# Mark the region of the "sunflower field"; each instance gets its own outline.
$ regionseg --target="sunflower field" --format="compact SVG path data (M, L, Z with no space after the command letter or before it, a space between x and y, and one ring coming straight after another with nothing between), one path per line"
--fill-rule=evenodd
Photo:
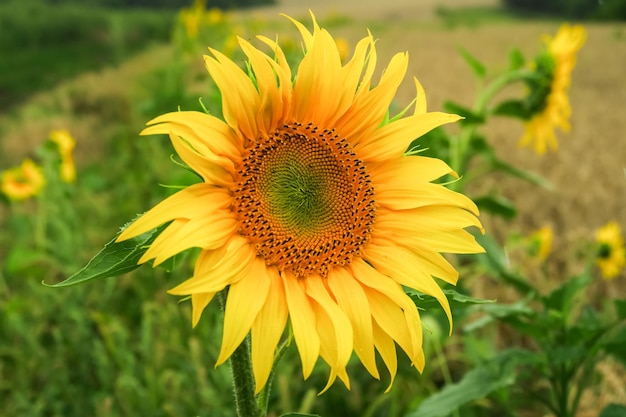
M223 9L200 0L175 9L166 1L154 11L114 0L108 10L65 1L56 8L31 0L0 5L0 252L0 416L203 416L494 417L499 416L626 417L626 142L621 138L626 125L621 109L626 98L626 27L622 23L574 22L514 15L495 0L361 2L322 0L305 5L293 0L236 3L255 7Z

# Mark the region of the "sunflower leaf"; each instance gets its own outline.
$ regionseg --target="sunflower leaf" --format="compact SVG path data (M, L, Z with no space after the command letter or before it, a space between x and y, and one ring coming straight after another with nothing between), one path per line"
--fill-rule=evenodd
M494 195L486 195L473 198L474 201L480 210L492 213L500 216L506 219L510 220L516 217L517 213L516 207L514 205L511 201L500 195Z
M290 412L290 413L283 414L279 417L319 417L319 415L315 414L298 413L294 412Z
M446 417L462 406L471 402L485 397L495 391L513 385L517 378L517 367L534 362L538 359L534 354L522 349L509 349L499 353L487 362L467 372L459 382L446 385L442 390L423 401L416 410L415 410L404 417Z
M510 51L509 56L510 69L515 70L522 68L525 64L525 59L522 53L518 48L515 48Z
M485 65L483 64L476 58L463 48L459 48L459 52L466 62L470 67L476 76L480 79L484 79L487 73Z
M538 174L518 168L503 161L497 158L491 157L491 163L493 168L527 181L534 184L539 186L547 190L554 190L554 185L549 181L545 178Z
M122 228L114 238L105 245L103 249L90 260L83 268L60 283L52 284L42 283L50 287L65 287L81 283L98 278L104 278L118 276L131 271L139 267L138 261L158 235L163 231L166 225L161 226L134 238L119 242L115 242L119 235L129 223Z
M443 103L444 109L448 112L453 113L463 117L463 118L459 123L466 125L477 124L481 124L485 122L485 119L483 115L477 113L472 110L453 101L448 100Z
M495 303L495 300L476 298L463 294L451 289L447 289L443 291L452 309L456 305L483 304ZM405 293L409 296L419 309L427 310L438 309L440 305L436 298L410 288L405 288Z
M626 417L626 406L619 404L615 403L611 403L603 409L599 417Z

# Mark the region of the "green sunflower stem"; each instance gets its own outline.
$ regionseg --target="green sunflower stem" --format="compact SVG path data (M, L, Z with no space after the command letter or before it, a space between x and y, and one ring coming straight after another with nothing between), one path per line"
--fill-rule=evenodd
M526 69L520 69L507 72L499 76L489 83L476 98L472 110L475 114L487 116L488 107L492 99L501 91L509 85L535 77L537 76L533 71ZM458 173L463 173L467 167L471 154L470 142L477 127L476 123L464 126L458 135L451 137L450 162L450 166ZM451 188L456 191L461 191L463 186L468 182L465 179L451 184Z
M246 337L243 341L230 357L229 361L232 373L236 410L238 417L262 417L263 415L257 403L255 395L255 382L252 367L249 338ZM226 305L226 291L221 291L219 295L222 306Z

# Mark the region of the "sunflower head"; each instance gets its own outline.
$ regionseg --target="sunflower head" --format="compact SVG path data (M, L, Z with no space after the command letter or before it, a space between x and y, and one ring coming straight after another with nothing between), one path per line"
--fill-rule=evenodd
M249 71L244 71L224 54L212 49L205 59L207 69L221 91L224 121L204 113L184 111L166 114L152 120L142 134L167 134L180 157L203 179L160 203L121 232L120 241L137 235L170 221L139 262L154 260L155 266L180 251L193 247L202 248L192 277L170 291L173 295L191 295L193 326L216 293L228 287L221 351L217 363L223 363L250 332L253 369L258 391L265 385L272 366L274 351L288 324L301 357L304 377L308 377L320 356L330 367L329 387L337 377L350 387L346 366L353 351L373 377L380 378L375 359L377 351L394 379L397 366L396 345L403 349L418 370L423 370L422 329L418 309L403 290L403 285L437 298L451 320L449 303L434 277L455 285L459 274L441 253L473 253L483 251L465 227L481 227L474 202L434 181L453 172L441 159L405 155L406 147L416 138L438 126L459 120L459 116L427 111L424 92L417 80L414 113L385 124L388 108L406 72L408 56L404 53L395 54L377 82L373 79L378 59L373 37L369 35L357 42L352 57L344 63L335 39L313 19L313 32L293 19L306 49L294 75L278 42L259 36L266 53L240 37L237 42L248 60Z
M0 188L2 192L11 200L19 201L28 199L39 194L45 183L45 178L42 169L38 166L30 159L25 159L20 166L2 172Z
M532 145L538 154L544 154L548 148L556 149L558 145L554 131L557 127L566 133L570 128L569 121L571 110L567 92L571 82L571 74L574 67L578 50L583 46L586 36L586 32L583 26L579 25L572 26L563 24L554 38L547 36L545 38L546 48L531 64L536 77L527 81L528 94L525 100L525 108L527 112L527 120L525 124L525 133L520 142L520 146L528 146Z
M596 235L597 248L596 257L596 264L600 270L604 279L612 279L618 276L623 268L626 264L626 253L624 245L624 241L621 235L621 230L617 222L613 221L597 230Z

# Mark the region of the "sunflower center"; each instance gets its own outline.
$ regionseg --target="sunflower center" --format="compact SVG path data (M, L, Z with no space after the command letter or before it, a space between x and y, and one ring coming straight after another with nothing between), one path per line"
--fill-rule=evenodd
M354 255L358 255L361 247L369 238L375 215L374 191L363 163L357 158L347 141L331 130L320 130L314 126L295 124L285 125L268 137L259 138L247 148L238 173L237 185L234 191L234 210L238 214L241 224L240 233L254 243L258 254L265 258L267 265L275 265L281 270L290 269L299 279L315 272L325 277L332 265L348 265Z

